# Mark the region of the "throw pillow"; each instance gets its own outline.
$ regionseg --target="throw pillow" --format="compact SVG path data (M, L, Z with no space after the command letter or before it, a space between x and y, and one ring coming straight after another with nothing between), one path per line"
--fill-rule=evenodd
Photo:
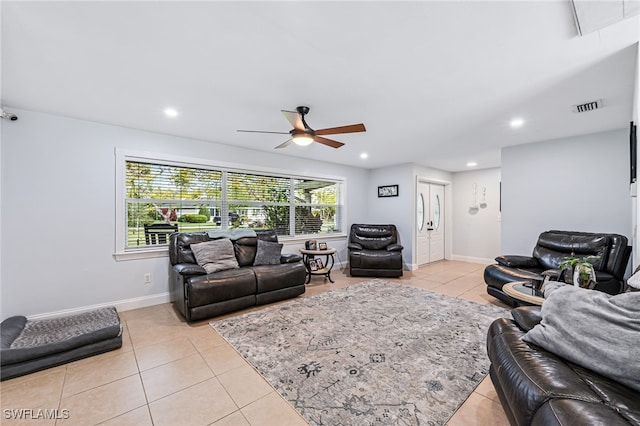
M261 265L270 265L281 264L280 260L283 244L274 242L265 241L258 239L257 242L257 247L256 254L254 262L254 266Z
M209 273L225 270L239 268L238 263L236 259L232 242L228 239L219 239L190 245L197 262L201 266Z
M559 283L548 283L545 292L545 300L541 309L541 322L523 336L524 341L535 344L567 360L625 385L640 392L640 364L637 351L638 337L640 333L640 293L623 293L612 296L602 292Z

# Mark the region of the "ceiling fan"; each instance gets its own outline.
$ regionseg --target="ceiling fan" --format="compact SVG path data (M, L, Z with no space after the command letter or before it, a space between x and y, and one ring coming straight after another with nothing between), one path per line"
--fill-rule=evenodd
M279 134L290 134L291 138L274 148L278 149L286 147L293 143L303 146L308 145L314 142L320 143L334 148L338 148L344 145L344 143L330 139L321 136L328 135L361 132L365 132L366 129L363 123L344 126L314 130L307 124L304 118L310 109L306 106L297 106L296 112L283 110L281 112L294 128L288 132L261 131L243 130L238 130L238 132L266 133Z

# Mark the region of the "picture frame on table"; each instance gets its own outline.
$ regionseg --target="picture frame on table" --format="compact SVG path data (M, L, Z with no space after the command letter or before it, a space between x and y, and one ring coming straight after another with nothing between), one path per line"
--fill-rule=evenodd
M324 268L323 261L320 259L316 259L315 261L317 269L319 270Z
M317 250L317 241L315 240L307 240L305 243L305 249L308 250Z
M378 197L394 197L398 196L399 192L399 185L395 184L397 185L392 185L378 186Z
M327 250L328 248L327 243L325 242L319 242L318 245L318 250Z
M319 269L317 265L317 260L315 259L311 259L309 262L309 269L312 271L316 271Z

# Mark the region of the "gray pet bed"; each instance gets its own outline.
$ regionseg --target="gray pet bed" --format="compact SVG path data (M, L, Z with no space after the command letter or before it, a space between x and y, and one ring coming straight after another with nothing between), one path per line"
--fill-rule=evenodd
M75 315L43 320L29 320L23 316L15 316L5 319L0 325L1 336L0 341L0 380L5 380L119 348L122 346L122 329L117 310L113 307L107 307Z

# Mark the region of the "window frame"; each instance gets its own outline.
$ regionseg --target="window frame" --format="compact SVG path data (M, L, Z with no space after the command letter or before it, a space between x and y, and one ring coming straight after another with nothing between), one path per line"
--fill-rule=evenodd
M126 161L134 161L182 167L202 168L237 173L260 174L291 179L314 179L334 182L340 184L341 188L337 203L341 210L340 224L341 232L330 233L289 235L278 235L279 241L286 244L303 241L311 237L325 239L346 238L346 219L347 179L341 176L296 174L286 170L252 165L209 160L205 159L138 151L115 148L115 181L116 185L115 196L115 246L114 259L119 260L128 260L168 256L168 247L164 245L154 247L146 246L135 248L127 248L126 243L127 218L126 211ZM290 208L294 209L296 205L295 200L290 199ZM226 198L226 185L223 185L223 193Z

